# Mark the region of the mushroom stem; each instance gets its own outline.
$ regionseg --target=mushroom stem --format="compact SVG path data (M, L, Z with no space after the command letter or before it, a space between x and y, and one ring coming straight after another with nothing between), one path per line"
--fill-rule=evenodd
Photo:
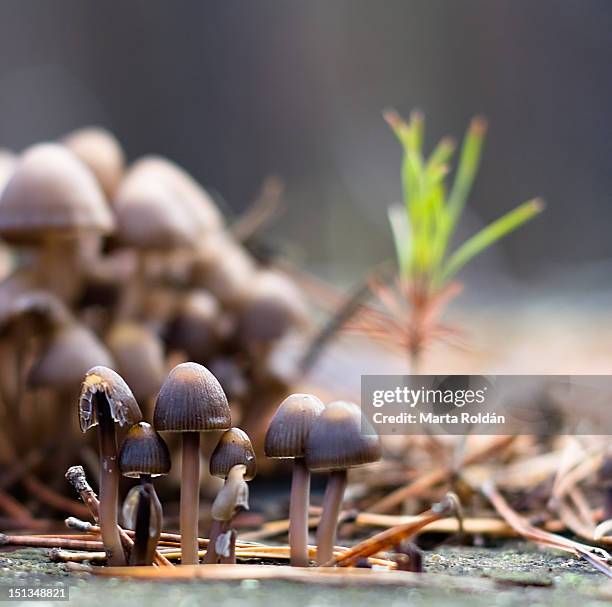
M307 567L309 563L308 554L308 531L310 480L310 473L303 458L295 458L293 466L289 519L289 540L291 556L291 565L295 567Z
M317 530L317 565L322 566L333 558L333 548L335 543L338 520L347 483L347 470L333 470L330 474L327 484L323 502L323 508L321 518Z
M200 442L200 434L196 432L184 432L182 436L182 457L180 515L181 547L181 564L198 564L198 533L199 511Z
M99 426L98 432L100 459L100 485L99 492L100 496L99 517L102 538L110 566L125 566L126 560L118 530L118 489L120 476L119 474L115 427L109 406L104 396L99 393L95 397L97 401L97 414Z
M227 524L225 521L213 520L211 527L209 540L206 552L203 561L204 564L214 564L218 562L219 557L216 551L216 541L220 534L226 531Z
M140 492L136 516L136 526L134 536L134 545L130 557L130 565L152 565L161 530L161 507L153 486L149 481L142 482L142 491ZM143 475L148 476L150 481L150 475Z
M247 466L239 464L231 468L223 486L213 503L211 513L213 520L207 552L205 556L205 563L210 564L218 562L229 563L235 563L235 543L236 535L231 526L234 517L241 510L248 509L248 487L244 479ZM217 549L217 542L222 534L229 533L227 549L224 554L218 554Z
M54 293L64 301L72 303L77 296L82 284L82 269L80 261L80 240L75 237L49 237L45 241L38 260L38 270L43 285Z

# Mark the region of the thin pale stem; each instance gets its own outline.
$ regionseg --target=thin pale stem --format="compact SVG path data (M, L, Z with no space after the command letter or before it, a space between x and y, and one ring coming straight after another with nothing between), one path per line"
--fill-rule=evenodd
M308 531L310 480L310 473L303 458L296 458L294 461L292 479L289 517L290 521L289 532L289 541L291 553L291 565L298 567L307 567L309 563L308 554Z
M198 538L199 504L200 450L200 434L196 432L182 433L182 468L180 514L181 546L182 555L181 565L198 564Z
M338 520L347 483L347 474L346 470L331 471L327 484L323 502L323 509L320 522L317 531L317 565L322 566L332 559L333 555L333 548L335 544Z

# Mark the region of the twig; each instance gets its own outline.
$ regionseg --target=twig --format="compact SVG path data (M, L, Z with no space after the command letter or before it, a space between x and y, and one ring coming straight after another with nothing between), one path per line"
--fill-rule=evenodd
M66 478L79 494L88 507L94 520L98 521L99 502L93 490L87 481L84 470L81 466L72 466L66 473ZM134 543L131 537L119 526L119 533L123 544L130 550ZM156 550L154 559L154 563L160 566L173 567L169 560L162 555Z
M46 537L42 536L24 535L18 536L12 535L0 534L0 545L25 546L30 547L53 548L61 548L79 550L98 550L103 548L103 543L99 541L76 539L72 539L48 536Z
M608 563L612 562L610 555L605 551L599 548L579 543L569 539L537 528L533 526L511 508L491 481L482 485L481 490L493 505L499 514L522 536L541 545L547 546L573 554L586 560L599 571L612 579L612 569Z
M440 503L436 504L428 511L420 515L417 520L385 530L359 543L348 550L335 557L325 565L329 566L338 565L343 567L353 565L360 559L370 557L380 552L391 548L397 545L431 523L454 514L460 515L460 506L458 498L454 494L448 493Z
M385 513L400 505L406 499L418 495L433 486L443 482L456 471L453 466L444 466L435 469L421 476L411 483L392 492L369 508L369 512L374 513ZM489 443L477 449L472 453L465 456L460 464L463 467L475 464L487 458L497 454L514 441L516 437L512 436L497 436Z

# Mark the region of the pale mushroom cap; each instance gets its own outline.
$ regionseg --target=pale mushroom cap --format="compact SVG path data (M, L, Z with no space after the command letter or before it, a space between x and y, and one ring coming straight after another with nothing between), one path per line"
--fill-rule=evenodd
M270 423L265 437L264 452L267 457L274 458L301 458L305 456L308 437L314 421L324 410L324 405L316 396L309 394L291 394L279 406Z
M306 453L306 462L309 469L314 471L321 470L342 470L378 461L381 456L381 450L380 439L362 415L360 409L356 404L342 401L338 401L328 404L321 414L315 419L308 438Z
M81 391L79 399L79 417L80 427L83 432L98 424L95 396L99 393L103 394L108 404L113 420L121 426L136 424L142 420L142 413L129 387L120 375L107 366L99 365L88 370L81 386Z
M103 194L93 175L78 158L62 145L50 143L44 143L33 146L25 151L19 159L11 176L0 196L0 235L11 242L39 242L52 235L63 236L72 236L78 233L91 232L104 234L111 232L114 226L114 221Z
M151 155L142 158L135 163L132 168L132 173L155 179L172 194L176 203L182 205L189 214L200 235L204 232L222 230L224 223L223 218L216 205L208 193L189 173L173 162L161 156Z
M124 153L117 139L108 131L100 127L87 127L71 132L61 142L68 148L93 172L108 200L112 200L123 175L125 162Z
M240 307L238 322L238 335L243 342L273 341L279 339L293 326L297 325L305 316L305 309L304 298L295 284L290 278L276 271L267 270L258 271L252 282L251 290Z
M94 365L113 365L112 357L106 348L90 330L78 323L71 323L56 330L46 342L34 363L28 375L28 385L35 388L43 387L67 390L77 388L88 369Z
M220 384L211 372L203 366L192 362L178 364L170 373L162 386L157 398L154 415L154 427L160 431L189 432L198 432L212 430L225 430L231 427L231 415L226 396Z
M221 224L214 219L219 213L206 193L190 176L168 160L156 157L145 157L133 165L118 190L115 202L119 240L125 244L147 249L166 249L183 247L194 248L205 232L217 229Z
M130 428L122 444L119 456L119 468L124 476L136 478L143 474L154 476L165 475L169 473L171 466L169 450L166 444L159 434L147 422L139 422Z
M165 374L165 361L163 345L157 334L147 327L134 322L124 321L115 324L106 336L106 342L116 362L117 368L133 391L138 401L143 402L157 394L163 382Z
M10 328L18 323L28 324L33 332L43 333L54 328L58 328L73 321L72 315L61 299L46 290L34 289L21 294L17 294L9 299L5 305L0 305L0 332Z
M210 463L210 473L214 476L222 478L226 478L230 470L237 465L243 465L246 467L245 480L252 480L256 474L256 459L252 444L247 434L242 430L238 428L231 428L222 435L216 447L211 456Z
M12 175L17 161L17 156L10 151L2 148L0 148L0 193L3 191L4 187Z

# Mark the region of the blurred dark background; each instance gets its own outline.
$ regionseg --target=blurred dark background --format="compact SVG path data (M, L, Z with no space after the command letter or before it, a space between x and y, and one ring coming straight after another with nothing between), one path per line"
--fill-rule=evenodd
M429 147L444 134L462 135L471 116L482 112L491 122L484 160L463 229L464 235L530 197L541 194L549 205L544 215L497 246L492 255L474 265L473 275L491 268L520 283L571 280L581 289L608 288L612 272L611 205L612 97L612 3L605 0L383 0L168 1L2 0L0 7L0 145L19 150L33 142L57 137L78 126L104 124L120 138L130 159L152 151L171 157L223 198L236 214L253 199L264 176L275 173L285 180L287 213L268 235L297 260L334 279L350 282L371 264L393 255L385 208L400 197L400 149L381 117L381 109L391 105L406 115L417 106L427 114Z

